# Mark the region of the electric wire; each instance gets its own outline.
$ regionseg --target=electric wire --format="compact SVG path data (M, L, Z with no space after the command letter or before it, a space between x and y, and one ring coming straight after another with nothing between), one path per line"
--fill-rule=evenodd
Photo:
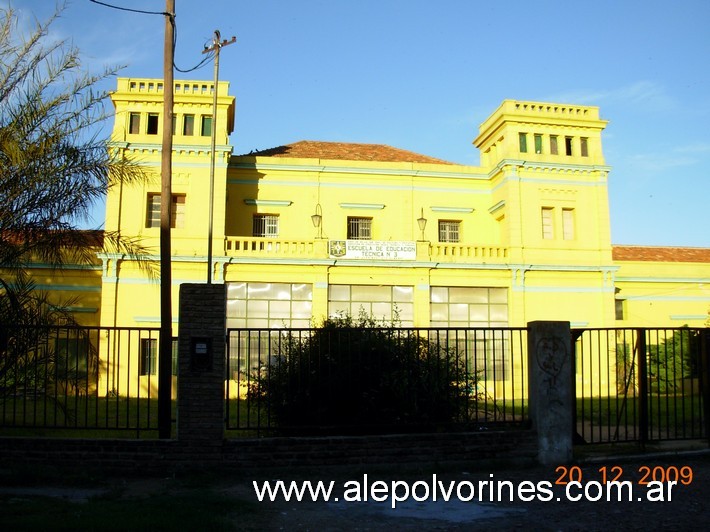
M89 0L91 3L118 10L143 14L168 16L173 27L173 50L177 50L177 26L174 13L162 12L142 10L124 7L111 4L97 0ZM180 69L174 61L172 67L180 73L189 73L198 70L210 62L214 57L214 52L212 51L205 56L199 63L191 68L185 69Z

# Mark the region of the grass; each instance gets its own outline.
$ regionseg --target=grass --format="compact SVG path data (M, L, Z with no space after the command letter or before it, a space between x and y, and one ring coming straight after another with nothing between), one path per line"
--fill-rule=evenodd
M51 398L25 398L11 397L0 403L0 434L21 436L94 437L157 437L158 421L158 398L144 398L67 396L56 401ZM172 420L176 417L176 401L172 400Z

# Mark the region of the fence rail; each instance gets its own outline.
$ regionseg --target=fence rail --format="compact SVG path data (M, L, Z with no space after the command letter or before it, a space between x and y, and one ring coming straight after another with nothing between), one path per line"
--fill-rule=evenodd
M595 329L573 330L575 358L575 378L577 402L575 427L578 437L588 443L637 442L710 438L708 423L709 388L708 372L710 361L708 350L708 329L680 328L640 328L636 329Z
M334 328L313 329L229 329L226 395L227 429L243 434L300 433L326 432L333 433L402 432L421 430L476 429L493 424L519 424L527 420L526 329L514 328L489 329L385 328Z
M2 326L0 332L0 426L15 433L29 432L36 435L36 429L50 429L54 431L92 434L96 430L138 437L158 429L157 402L158 393L157 356L160 333L158 328L100 328L69 326L41 327L24 327Z

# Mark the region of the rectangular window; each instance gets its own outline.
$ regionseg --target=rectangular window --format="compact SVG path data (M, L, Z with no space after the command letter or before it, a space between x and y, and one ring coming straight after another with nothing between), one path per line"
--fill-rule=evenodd
M588 139L584 137L583 136L580 140L580 152L582 157L588 157Z
M535 153L538 154L542 154L542 135L538 134L534 134Z
M550 154L554 155L558 155L558 137L555 135L551 135L550 138Z
M175 135L176 134L177 122L177 116L174 114L173 113L172 120L172 130L171 128L172 135Z
M347 238L354 240L370 240L372 237L371 226L372 228L372 218L354 217L348 217Z
M129 134L140 134L140 113L130 113L129 118Z
M159 115L156 113L149 113L147 123L147 135L157 135L158 131Z
M194 119L195 119L194 115L186 114L183 118L183 127L182 134L185 136L190 136L194 135Z
M278 215L268 214L255 214L253 218L253 236L258 237L278 237Z
M348 316L356 318L362 315L383 321L387 324L391 323L397 327L412 327L414 318L414 286L366 285L329 285L328 304L328 313L329 317Z
M527 134L525 133L519 133L519 149L521 153L526 153L527 151Z
M572 145L573 140L572 137L565 137L565 155L570 156L573 154Z
M615 319L618 320L624 320L625 318L625 300L621 299L616 299L615 302Z
M460 241L460 221L446 220L439 220L439 242L451 242L456 243Z
M562 210L563 240L573 240L575 237L575 230L574 209L566 208Z
M142 338L140 342L140 367L139 369L140 375L157 375L157 339L149 338Z
M172 352L172 375L178 375L178 358L179 352L178 348L179 344L178 342L178 338L172 338L171 344Z
M156 228L160 227L161 206L161 195L156 193L149 193L148 197L146 215L146 228ZM171 228L183 228L185 220L186 196L183 194L174 194L172 197Z
M201 136L211 136L212 132L212 116L201 116Z
M549 240L554 238L554 220L553 218L554 208L544 207L541 210L542 234L543 239Z

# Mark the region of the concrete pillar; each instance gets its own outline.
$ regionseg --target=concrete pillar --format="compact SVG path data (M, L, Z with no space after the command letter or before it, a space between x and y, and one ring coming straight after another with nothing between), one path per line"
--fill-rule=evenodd
M528 323L528 369L529 411L533 426L537 432L538 444L538 459L541 464L551 465L568 463L572 458L573 412L575 405L573 376L570 322L556 322L536 321Z
M181 284L180 291L178 357L178 406L177 435L180 442L199 445L205 454L221 452L224 433L226 326L226 284Z

